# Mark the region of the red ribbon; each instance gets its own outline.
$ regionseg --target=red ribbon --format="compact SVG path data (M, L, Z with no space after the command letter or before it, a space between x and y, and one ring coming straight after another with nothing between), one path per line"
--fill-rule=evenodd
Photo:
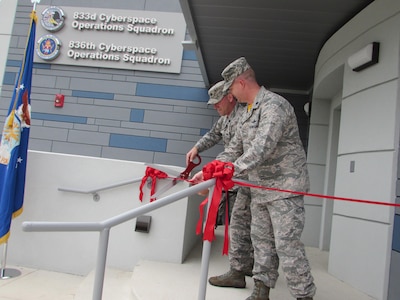
M400 207L400 204L398 203L385 202L369 200L362 199L358 199L343 197L333 196L321 194L302 192L298 191L281 189L262 186L257 185L249 183L247 183L236 181L233 180L233 183L242 186L254 188L261 188L259 189L274 191L284 193L288 193L298 195L302 195L312 197L320 198L324 198L332 200L339 200L351 202L370 204L387 206Z
M335 200L341 200L345 201L369 204L389 206L400 207L399 203L384 202L360 199L341 197L319 194L287 190L256 185L251 183L247 183L231 180L234 172L234 167L232 163L228 163L215 160L203 167L203 176L204 180L208 180L212 178L216 178L216 181L204 230L203 239L212 242L215 238L215 225L217 217L219 204L223 190L227 191L236 185L273 191L307 196ZM155 193L156 179L161 179L170 177L165 173L147 166L146 174L142 179L139 197L141 202L143 197L143 193L142 189L148 178L152 178L151 196ZM228 254L229 240L229 232L228 228L229 220L229 216L228 211L226 211L225 220L225 232L223 252L224 256ZM200 205L200 217L196 229L196 234L200 234L202 231L203 217L204 206L209 202L207 197ZM150 201L154 201L156 199L151 197ZM184 180L190 182L190 180Z
M156 199L152 197L154 195L156 187L156 179L161 179L168 178L168 176L166 173L156 169L147 166L146 170L145 175L142 179L140 187L140 191L139 198L141 202L143 198L143 187L146 183L149 177L150 179L151 177L151 186L150 197L150 202L154 201Z
M233 187L234 185L232 178L234 171L234 167L232 163L215 160L203 167L203 178L205 181L216 177L216 181L207 217L203 235L203 239L212 242L215 238L215 224L217 217L219 204L223 190L227 191ZM207 197L200 205L200 217L196 229L196 233L199 234L202 232L203 216L204 207L209 202ZM225 232L223 254L227 255L229 246L229 237L228 222L225 225Z

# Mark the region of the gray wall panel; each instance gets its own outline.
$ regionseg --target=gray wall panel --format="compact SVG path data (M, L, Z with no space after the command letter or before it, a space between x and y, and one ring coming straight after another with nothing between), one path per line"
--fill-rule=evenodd
M201 136L200 133L211 127L217 115L214 109L206 104L208 99L171 99L160 97L135 96L138 84L152 84L156 87L171 86L179 88L193 88L196 93L200 89L208 90L203 81L198 62L193 59L193 55L186 55L179 74L92 67L36 63L33 70L31 100L33 118L29 146L31 150L49 151L90 156L141 161L152 163L165 163L185 166L185 154ZM19 69L18 65L23 56L29 24L29 14L32 7L29 1L18 4L8 57L9 64L6 68L9 78L15 77ZM107 0L85 1L68 1L69 6L172 12L181 12L179 0L159 0L135 1L116 0L111 2ZM168 146L166 152L136 150L110 147L109 138L113 134L137 137L147 137L157 139L161 138L166 140ZM0 101L0 122L4 121L14 87L10 83L3 86ZM63 94L65 98L64 108L54 108L55 94ZM52 5L62 7L66 5L65 1L42 0L40 5Z
M91 145L87 145L86 143L85 147L83 147L79 144L77 144L69 142L61 143L63 142L53 142L52 145L50 153L51 152L62 153L66 154L87 156L98 157L101 155L102 148L101 146Z

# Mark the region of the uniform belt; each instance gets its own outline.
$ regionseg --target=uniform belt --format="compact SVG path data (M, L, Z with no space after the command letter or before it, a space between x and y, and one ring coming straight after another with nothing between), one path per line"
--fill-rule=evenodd
M228 195L232 195L237 194L237 191L227 191L229 192L223 191L223 193L228 193Z

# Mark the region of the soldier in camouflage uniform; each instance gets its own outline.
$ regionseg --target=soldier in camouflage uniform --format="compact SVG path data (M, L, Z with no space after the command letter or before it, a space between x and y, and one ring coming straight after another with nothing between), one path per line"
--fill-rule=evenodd
M244 106L239 104L233 96L232 94L223 92L224 85L224 81L220 81L210 88L208 92L210 98L207 104L215 106L214 107L221 116L213 126L210 131L205 134L186 155L186 162L187 164L194 159L197 154L206 150L212 147L222 140L225 148L228 145L235 134L237 124L244 110Z
M228 147L216 159L223 161L229 161L234 163L236 177L248 176L248 179L258 185L273 188L303 192L307 192L309 188L309 180L305 153L300 139L296 117L293 108L287 100L280 96L267 90L257 83L253 69L249 65L243 56L230 64L223 70L222 75L226 83L224 90L231 92L241 103L247 103L247 110L241 120L240 128ZM251 201L250 205L251 221L250 235L254 250L254 257L253 278L255 282L253 294L245 300L268 300L270 288L274 288L278 275L278 267L281 263L290 293L297 299L312 300L316 290L308 261L303 244L300 240L304 225L305 217L303 196L293 194L255 188L251 188ZM194 182L201 182L203 173L199 172L194 177Z
M250 234L243 236L232 232L236 230L240 233L244 231L249 232L250 228L250 216L244 214L249 214L250 192L250 188L240 187L236 186L228 192L229 206L230 225L231 235L234 240L231 239L231 245L235 246L230 248L229 257L232 268L241 272L242 275L227 281L222 279L218 276L209 278L209 282L213 285L228 287L244 288L246 284L245 275L251 276L253 265L253 251L251 243ZM197 154L214 146L222 139L224 148L228 146L235 134L237 125L245 110L245 106L238 103L231 93L223 93L224 81L220 81L207 91L210 97L208 104L214 105L214 107L218 112L221 117L218 120L213 126L211 130L204 135L186 155L186 160L188 164ZM218 211L218 219L223 221L218 224L224 223L224 210ZM225 195L222 196L221 203L225 203ZM248 230L244 230L247 225Z
M207 104L214 106L220 116L217 122L213 126L194 146L186 155L186 162L187 164L194 159L197 154L211 148L222 140L225 148L228 145L235 133L238 121L244 110L244 106L239 104L233 96L232 94L227 93L223 93L224 81L220 81L210 88L208 92L210 98ZM216 225L222 225L225 221L225 209L228 208L229 218L230 219L233 206L235 201L238 188L235 187L228 192L223 194L218 213ZM228 197L228 206L227 204L226 197Z

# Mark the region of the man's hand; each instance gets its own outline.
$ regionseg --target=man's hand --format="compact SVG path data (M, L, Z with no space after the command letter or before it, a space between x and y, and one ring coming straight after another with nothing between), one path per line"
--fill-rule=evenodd
M191 180L191 181L193 184L197 184L204 181L203 173L204 172L200 171L194 175ZM209 191L210 190L206 189L196 193L201 196L205 196L208 195Z
M191 180L191 181L193 184L197 184L202 182L204 181L203 172L204 171L200 171L194 175Z
M196 147L193 147L186 155L186 165L190 165L188 164L195 158L198 153L198 151Z

